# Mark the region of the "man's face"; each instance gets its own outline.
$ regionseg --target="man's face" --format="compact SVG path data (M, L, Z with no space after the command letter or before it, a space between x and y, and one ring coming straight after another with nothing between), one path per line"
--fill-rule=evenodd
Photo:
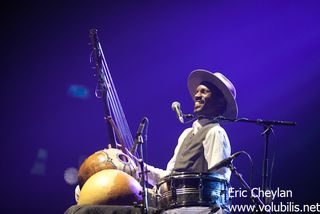
M213 104L214 100L213 99L213 93L207 86L200 84L196 89L194 96L194 103L195 101L194 108L194 113L198 115L209 116L213 116L214 111Z

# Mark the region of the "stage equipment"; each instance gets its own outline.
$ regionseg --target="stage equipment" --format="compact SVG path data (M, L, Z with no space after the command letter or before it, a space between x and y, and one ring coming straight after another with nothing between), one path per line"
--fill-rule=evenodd
M181 124L186 123L184 120L185 118L188 119L192 119L188 121L188 123L196 119L197 119L194 115L190 114L183 114L183 112L182 112L180 103L176 101L174 101L171 106L172 110L176 113L177 118Z
M143 139L147 140L147 132L146 130L145 135L144 139L142 136L142 132L144 128L145 125L143 124L147 124L148 126L149 121L145 116L141 121L135 138L135 142L134 146L139 147L140 149L140 155L141 159L138 160L140 167L141 171L139 174L140 179L140 183L142 187L142 191L141 192L143 200L141 205L139 205L141 208L141 213L144 214L148 214L149 212L148 195L148 191L146 186L146 182L145 178L147 178L148 169L145 169L144 160L143 143L144 143Z
M264 130L261 135L264 135L265 137L264 155L262 167L262 189L264 192L268 189L271 189L271 177L269 177L269 162L268 158L269 144L269 136L272 130L273 126L277 125L280 126L295 126L297 122L286 121L266 120L259 119L253 120L251 120L247 118L227 118L223 116L219 116L211 119L215 120L213 121L221 122L225 121L230 122L240 122L253 123L262 126ZM271 202L266 196L263 200L266 205L270 204Z
M144 139L139 139L142 138L142 134L148 121L147 117L143 117L143 118L140 123L135 137L134 139L134 143L130 151L133 154L137 153L137 149L139 145L142 141Z
M229 205L230 202L228 197L228 193L229 183L225 180L218 178L210 173L186 173L183 172L179 173L175 173L167 176L161 179L160 180L157 185L157 199L158 209L165 210L188 206L201 206L210 207L214 210L218 210L221 206L223 208Z
M244 153L244 151L240 151L235 153L234 154L227 158L223 160L216 164L207 171L215 171L220 169L220 168L229 166L235 158L236 158L242 153Z
M180 107L180 103L176 101L174 102L173 102L171 106L173 111L175 111L177 117L181 123L184 123L184 119L183 114Z

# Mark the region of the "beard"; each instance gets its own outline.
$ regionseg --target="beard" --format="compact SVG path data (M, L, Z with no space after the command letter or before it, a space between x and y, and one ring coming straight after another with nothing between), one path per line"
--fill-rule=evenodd
M202 110L205 110L207 105L206 101L203 99L195 101L194 106L194 113L198 114L202 112L204 111Z

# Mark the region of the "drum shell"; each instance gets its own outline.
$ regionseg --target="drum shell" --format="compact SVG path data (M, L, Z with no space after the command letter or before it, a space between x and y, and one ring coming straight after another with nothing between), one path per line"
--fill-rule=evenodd
M227 181L216 177L209 173L177 173L165 177L158 182L157 187L157 205L159 209L164 210L188 206L204 206L208 207L219 206L229 203L228 192L228 188L229 186Z

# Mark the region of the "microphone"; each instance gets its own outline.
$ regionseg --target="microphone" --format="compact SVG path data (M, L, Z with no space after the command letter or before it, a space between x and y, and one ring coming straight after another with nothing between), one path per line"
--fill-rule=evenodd
M209 171L215 171L223 167L226 167L230 165L234 159L238 157L242 152L243 154L243 151L241 151L234 153L234 154L227 158L221 161L215 165L211 168L210 167Z
M145 125L148 120L146 117L143 117L139 125L138 130L137 129L136 135L134 139L134 144L130 151L132 154L136 153L137 148L139 143L141 143L141 139L139 139L141 136L144 129Z
M185 123L184 122L183 114L180 107L180 103L176 101L172 103L172 107L171 105L173 111L175 111L175 112L177 116L177 117L181 123Z

